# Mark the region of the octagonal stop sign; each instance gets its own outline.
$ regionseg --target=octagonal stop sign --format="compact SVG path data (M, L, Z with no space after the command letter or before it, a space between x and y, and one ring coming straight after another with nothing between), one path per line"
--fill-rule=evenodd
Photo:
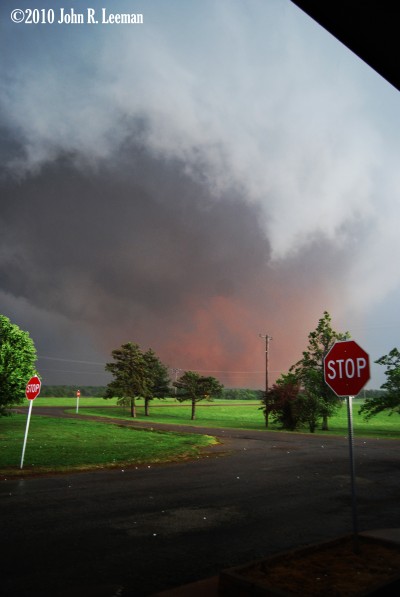
M339 341L335 343L327 354L324 360L324 373L325 381L334 392L340 397L347 396L354 396L358 394L370 378L370 374L369 355L353 340L347 341Z
M39 395L41 387L41 383L40 379L36 376L33 376L29 381L26 386L25 394L27 399L29 400L33 400Z

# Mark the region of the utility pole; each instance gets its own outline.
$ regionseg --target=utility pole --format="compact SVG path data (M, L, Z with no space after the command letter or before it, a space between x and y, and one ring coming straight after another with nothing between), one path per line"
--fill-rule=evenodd
M259 336L260 338L265 339L265 407L266 405L265 415L266 427L268 427L268 414L269 416L267 400L269 386L268 373L268 357L269 345L269 341L273 339L272 337L267 334L264 335L260 333Z

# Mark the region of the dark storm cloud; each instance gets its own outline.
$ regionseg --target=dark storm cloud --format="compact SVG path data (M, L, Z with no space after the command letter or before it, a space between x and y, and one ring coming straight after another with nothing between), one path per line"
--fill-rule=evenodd
M264 220L260 207L247 202L234 191L216 196L209 188L185 172L184 163L157 158L142 147L131 144L112 161L91 167L71 157L64 157L46 165L37 173L18 180L3 175L1 186L2 208L1 220L0 265L1 290L31 309L31 320L45 321L42 313L46 313L52 336L40 342L40 353L56 355L54 336L58 335L62 354L67 354L65 342L76 352L76 335L80 332L79 346L89 346L88 335L103 355L124 341L132 340L153 348L172 366L228 370L255 369L254 358L260 332L279 333L279 343L275 352L277 367L285 368L300 346L293 338L293 332L303 339L304 322L315 313L315 306L327 299L325 273L335 280L338 267L337 250L321 239L315 241L308 249L278 262L271 262L269 242L263 229Z
M125 155L124 165L97 167L96 171L79 169L66 158L45 166L40 173L18 182L4 181L1 188L2 198L1 276L4 289L17 296L28 298L34 305L72 317L96 321L106 315L113 320L148 313L175 317L181 310L186 297L194 295L201 299L216 295L237 295L250 284L255 272L264 268L268 259L269 245L259 225L257 207L248 205L234 197L216 199L182 172L183 168L175 163L168 163L131 150L130 158Z

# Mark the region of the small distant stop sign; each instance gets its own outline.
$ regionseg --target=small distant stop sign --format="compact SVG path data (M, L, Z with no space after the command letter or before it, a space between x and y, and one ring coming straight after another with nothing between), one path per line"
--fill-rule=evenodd
M29 381L26 387L25 394L27 399L29 400L33 400L39 395L41 387L41 383L40 379L36 376L33 376Z
M79 389L78 391L77 389L76 396L78 398L79 398L81 394Z
M337 396L356 396L370 379L370 373L369 356L354 340L336 342L325 357L324 362L324 373L325 381L330 388L334 391Z

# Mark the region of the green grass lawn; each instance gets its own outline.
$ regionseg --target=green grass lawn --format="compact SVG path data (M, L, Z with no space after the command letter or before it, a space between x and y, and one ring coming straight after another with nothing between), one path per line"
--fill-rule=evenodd
M190 421L191 407L189 403L179 403L173 397L165 400L155 399L150 404L150 417L144 417L143 401L137 401L137 407L138 419L154 422L179 424L183 425L246 429L265 429L265 424L262 412L257 401L234 401L218 400L208 403L199 403L196 408L197 416L195 421ZM382 413L368 421L358 414L363 401L359 399L353 401L353 423L355 436L400 439L400 416L396 414L390 416L386 413ZM129 411L117 405L117 399L105 400L101 398L79 398L79 413L130 419ZM342 407L335 416L330 419L329 424L330 428L329 432L323 432L318 428L316 434L328 434L347 435L348 430L346 405L343 400ZM43 398L39 396L35 401L33 411L36 407L45 406L57 406L70 407L73 413L76 409L76 398ZM270 425L269 429L279 431L276 426ZM305 428L299 432L307 433L309 429Z
M69 470L86 470L95 468L139 466L197 457L202 447L215 443L215 439L207 436L134 429L90 421L35 416L35 411L33 407L24 461L23 471L20 470L20 465L27 418L26 414L0 418L0 474L7 477L22 474L61 472Z
M76 412L76 398L42 398L34 400L23 470L19 469L27 415L16 415L0 418L0 474L7 476L23 474L85 470L96 468L138 466L197 457L202 447L215 443L213 437L127 428L116 425L106 425L100 422L35 416L40 407L59 406L71 412ZM151 402L149 417L145 417L142 400L137 403L138 420L157 423L171 423L181 425L258 430L265 430L265 422L258 402L240 401L217 401L197 405L197 420L191 421L191 407L189 403L179 403L172 399L165 400L155 400ZM389 416L384 412L367 422L357 413L363 401L353 402L353 424L355 437L369 437L391 439L400 439L400 418L397 414ZM81 398L79 402L79 414L104 416L131 420L129 409L117 406L116 400L105 400L101 398ZM342 408L329 420L330 431L325 433L317 428L316 434L348 436L347 407L344 402ZM269 430L279 433L279 429L270 424ZM307 433L309 429L305 428L299 432Z
M194 426L201 426L217 428L229 428L258 430L265 429L265 420L257 402L241 401L216 401L208 405L200 403L196 408L196 420L191 422L191 407L189 403L178 404L165 403L161 401L154 401L150 407L150 417L145 417L143 404L138 402L137 411L138 419L158 423L169 423ZM376 437L392 439L400 439L400 416L396 414L390 416L386 413L382 413L368 421L358 414L362 401L353 401L353 421L354 435L362 437ZM346 405L343 401L342 407L329 421L329 431L316 430L317 434L347 436L348 432L347 413ZM104 416L131 419L128 409L116 405L104 406L108 402L104 401L102 405L97 408L91 408L84 406L79 410L80 414L93 414ZM270 424L269 430L279 431L278 427ZM307 433L309 428L305 427L297 432Z

